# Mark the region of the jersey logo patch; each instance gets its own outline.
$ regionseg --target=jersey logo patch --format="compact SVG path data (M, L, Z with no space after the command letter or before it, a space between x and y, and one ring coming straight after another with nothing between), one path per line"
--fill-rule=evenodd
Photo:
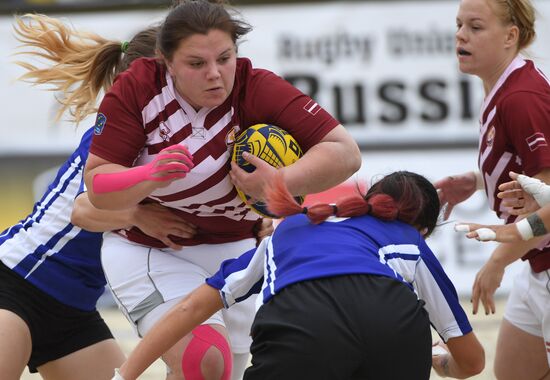
M102 132L106 124L107 119L105 115L101 113L98 113L94 127L94 134L97 135L101 135Z
M238 133L240 129L238 125L234 125L227 134L225 138L225 143L227 147L231 147L235 142L236 136Z
M526 138L526 143L528 144L530 151L534 151L540 147L547 146L548 146L544 133L540 132L538 132Z
M304 106L304 110L311 114L315 116L321 109L321 106L313 100L309 100L309 102Z
M159 128L159 134L162 140L165 141L169 141L170 139L171 130L170 129L164 122L161 122L161 124Z
M491 126L491 127L487 133L486 139L486 143L488 147L492 146L493 143L495 138L496 132L496 130L494 126Z

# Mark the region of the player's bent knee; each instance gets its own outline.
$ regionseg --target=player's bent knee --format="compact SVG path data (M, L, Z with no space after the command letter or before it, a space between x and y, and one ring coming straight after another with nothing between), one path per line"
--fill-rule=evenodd
M192 331L193 337L187 346L182 357L182 371L186 380L201 380L211 378L212 374L217 373L221 375L214 377L223 380L229 380L231 375L232 367L232 355L230 347L225 337L209 325L201 325ZM208 372L209 377L204 375L208 374L202 372Z

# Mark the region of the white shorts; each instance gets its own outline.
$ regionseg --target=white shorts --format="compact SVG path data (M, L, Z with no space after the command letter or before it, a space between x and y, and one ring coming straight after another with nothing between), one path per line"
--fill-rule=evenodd
M507 302L504 314L504 318L520 329L532 335L538 336L544 339L546 347L548 363L550 364L550 271L546 270L539 273L534 273L531 268L528 262L524 262L524 267L515 279L513 287Z
M180 250L151 248L131 242L118 234L109 232L104 234L101 256L103 268L110 288L119 307L128 319L135 327L139 335L143 336L172 306L193 290L204 283L206 278L214 274L224 260L238 256L256 246L256 239L247 239L235 242L220 244L206 244L184 248ZM233 353L248 353L251 342L250 329L255 313L255 296L233 306L227 310L220 310L203 324L219 324L227 328Z

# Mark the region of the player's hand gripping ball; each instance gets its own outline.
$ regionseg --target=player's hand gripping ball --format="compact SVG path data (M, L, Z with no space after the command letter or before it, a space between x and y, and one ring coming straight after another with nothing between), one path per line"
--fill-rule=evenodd
M234 145L232 160L236 162L240 168L249 173L253 172L256 168L242 157L243 152L247 152L260 158L274 167L279 168L292 164L302 157L303 153L297 142L289 133L282 129L273 125L265 124L256 124L243 131L237 138ZM257 202L249 205L253 211L263 216L271 218L277 218L277 216L270 213L267 209L265 202ZM238 195L245 203L251 198L237 188ZM299 196L294 198L300 204L304 201L303 197Z

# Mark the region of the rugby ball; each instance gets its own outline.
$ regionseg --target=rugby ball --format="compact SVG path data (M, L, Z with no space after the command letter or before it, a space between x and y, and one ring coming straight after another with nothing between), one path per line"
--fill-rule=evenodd
M303 153L297 141L286 131L276 126L268 124L256 124L243 131L236 139L233 148L232 160L237 163L239 167L249 173L254 171L255 167L243 158L242 155L245 151L260 158L272 166L279 168L292 164L302 157ZM267 209L265 202L257 202L248 205L251 209L262 216L272 218L277 218L277 216L270 213ZM247 203L250 197L237 188L237 192L242 201ZM303 197L299 196L294 198L300 204L304 201Z

